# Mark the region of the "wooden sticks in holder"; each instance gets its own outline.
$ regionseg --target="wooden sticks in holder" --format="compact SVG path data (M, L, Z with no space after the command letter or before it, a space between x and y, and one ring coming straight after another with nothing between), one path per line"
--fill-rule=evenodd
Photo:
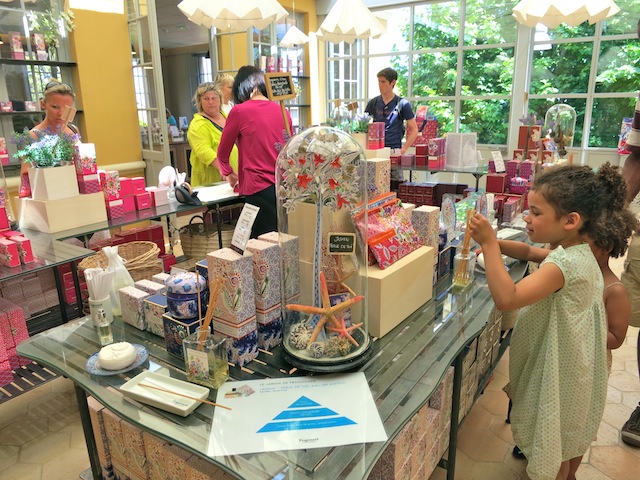
M475 269L475 253L470 251L471 237L469 230L469 224L471 219L475 213L475 209L467 210L465 235L461 252L454 257L454 274L453 283L454 285L463 287L468 285L473 281Z

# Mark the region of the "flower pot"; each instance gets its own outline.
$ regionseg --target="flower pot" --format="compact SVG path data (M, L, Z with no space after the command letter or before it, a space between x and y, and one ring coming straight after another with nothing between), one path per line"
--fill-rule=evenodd
M76 177L74 166L71 165L67 166L48 167L34 168L29 168L29 181L31 186L32 198L35 200L48 201L74 197L79 195L78 183Z

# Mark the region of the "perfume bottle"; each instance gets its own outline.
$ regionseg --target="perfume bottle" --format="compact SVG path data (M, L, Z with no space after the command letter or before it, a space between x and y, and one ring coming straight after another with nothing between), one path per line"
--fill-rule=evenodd
M111 325L107 317L104 309L100 309L97 314L97 327L99 339L101 346L105 346L113 343L113 337Z

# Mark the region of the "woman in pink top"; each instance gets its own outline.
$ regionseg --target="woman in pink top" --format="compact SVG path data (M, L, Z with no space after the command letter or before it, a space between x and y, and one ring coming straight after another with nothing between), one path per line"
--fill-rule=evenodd
M253 239L263 233L277 230L275 175L276 159L287 139L286 131L280 106L268 99L264 75L258 68L251 66L244 66L239 69L234 81L233 90L235 105L229 114L218 150L218 157L221 173L226 176L232 186L238 185L240 194L245 196L246 203L257 205L260 209L252 230ZM238 148L238 175L235 174L229 164L229 156L235 142ZM287 119L291 128L291 120L287 112Z

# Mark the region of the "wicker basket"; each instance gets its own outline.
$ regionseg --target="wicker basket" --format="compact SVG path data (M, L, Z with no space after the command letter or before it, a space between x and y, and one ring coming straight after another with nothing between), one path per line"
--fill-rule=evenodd
M125 261L125 266L132 277L134 281L151 278L155 274L163 272L163 267L162 260L158 258L159 248L155 243L146 241L137 241L123 244L118 246L118 253ZM104 253L101 250L94 255L87 257L81 261L78 267L82 271L88 268L106 268L108 265L108 261Z
M187 258L195 258L200 259L205 258L208 253L220 248L218 233L216 225L208 222L201 216L197 215L192 217L188 225L182 227L179 231L182 248L184 253ZM232 226L227 224L222 224L221 229L222 247L230 247L234 229ZM193 220L199 220L197 223Z

